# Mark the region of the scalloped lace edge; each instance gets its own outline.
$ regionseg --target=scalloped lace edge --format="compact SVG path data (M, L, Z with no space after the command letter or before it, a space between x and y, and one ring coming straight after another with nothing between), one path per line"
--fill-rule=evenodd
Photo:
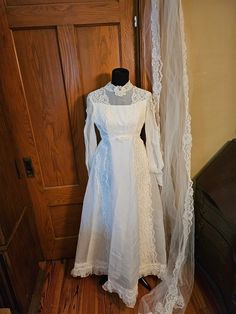
M132 289L127 289L118 284L111 281L108 276L108 280L104 283L102 287L105 291L111 292L116 292L123 301L127 306L133 308L136 302L138 293L138 284ZM104 263L98 263L97 265L93 264L85 263L74 263L74 267L71 271L71 275L74 277L86 277L93 274L98 275L108 275L108 266ZM154 275L161 279L165 278L166 272L166 264L154 263L156 264L147 264L140 266L139 271L139 275L137 279L150 275Z
M132 289L126 289L115 283L114 283L108 279L105 284L103 284L102 288L106 291L111 292L109 293L116 292L126 305L128 307L133 308L135 305L138 293L138 287L137 283L136 286Z
M98 263L94 264L86 263L74 263L74 267L71 271L71 275L74 277L80 276L81 277L86 277L92 274L99 275L108 274L108 267L109 266L104 263ZM144 277L150 275L155 275L159 277L160 279L164 279L164 278L166 274L166 264L156 263L152 263L148 264L145 264L140 266L139 271L139 276L138 278Z

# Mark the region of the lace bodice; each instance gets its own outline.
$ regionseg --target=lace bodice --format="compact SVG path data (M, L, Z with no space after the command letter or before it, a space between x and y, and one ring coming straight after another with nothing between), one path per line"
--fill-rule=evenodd
M129 81L123 86L116 86L109 82L103 87L96 90L90 93L89 93L88 97L90 98L93 103L103 103L109 105L121 105L128 106L133 104L139 101L146 100L151 96L150 92L135 86Z
M129 81L123 86L116 86L109 82L103 87L89 93L87 97L87 106L86 111L87 113L85 131L86 151L86 163L88 171L89 172L97 145L97 143L95 131L91 124L95 123L103 140L110 140L114 138L121 140L129 139L135 136L140 138L141 129L145 123L146 143L146 149L150 167L150 171L157 174L159 184L162 185L162 175L163 163L160 139L160 130L156 120L156 115L154 103L151 92L137 87Z

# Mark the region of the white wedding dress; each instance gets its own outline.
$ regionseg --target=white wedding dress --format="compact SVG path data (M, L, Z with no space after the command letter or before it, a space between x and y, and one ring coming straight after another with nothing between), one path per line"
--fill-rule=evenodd
M160 145L160 138L159 129L156 122L154 106L151 92L138 88L129 81L123 86L116 86L109 82L103 87L90 93L87 97L87 116L84 131L86 154L86 161L89 177L84 199L74 267L71 271L71 275L83 277L93 274L108 274L108 279L102 286L105 291L116 292L127 306L133 308L135 305L138 292L138 278L152 274L162 279L166 272L166 248L162 206L160 196L159 185L162 186L162 175L163 163ZM141 138L140 133L145 122L146 146ZM94 125L95 123L101 135L101 140L98 145Z

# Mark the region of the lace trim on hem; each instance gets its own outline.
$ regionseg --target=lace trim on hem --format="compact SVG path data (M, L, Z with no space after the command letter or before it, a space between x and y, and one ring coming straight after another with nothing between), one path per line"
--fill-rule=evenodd
M86 263L80 263L82 264L75 263L74 267L71 271L71 275L74 277L78 277L78 276L82 277L86 277L93 274L98 275L107 275L108 273L108 267L106 264L102 264L94 265ZM166 264L155 263L153 264L147 264L140 266L139 271L139 277L137 278L145 277L149 275L154 275L163 280L166 274Z
M148 276L149 275L154 275L161 279L162 280L164 279L167 273L167 265L165 264L155 263L157 264L148 264L140 267L139 274L139 278Z
M116 292L126 305L127 307L134 308L137 299L138 291L138 284L132 289L126 289L115 283L113 283L108 279L103 286L102 286L104 290L111 292ZM155 275L160 277L160 274L164 275L166 271L166 265L156 264L149 264L141 267L139 273L139 278L144 277L148 275Z
M131 289L126 289L117 284L113 283L108 279L102 287L104 290L113 293L111 292L116 292L126 305L128 307L133 308L135 305L138 293L138 284L136 284L135 288Z

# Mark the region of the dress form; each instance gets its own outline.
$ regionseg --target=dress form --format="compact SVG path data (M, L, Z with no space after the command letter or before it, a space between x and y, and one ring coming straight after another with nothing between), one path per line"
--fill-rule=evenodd
M124 86L129 80L129 70L124 68L114 68L112 72L112 79L111 81L113 85L120 86Z

